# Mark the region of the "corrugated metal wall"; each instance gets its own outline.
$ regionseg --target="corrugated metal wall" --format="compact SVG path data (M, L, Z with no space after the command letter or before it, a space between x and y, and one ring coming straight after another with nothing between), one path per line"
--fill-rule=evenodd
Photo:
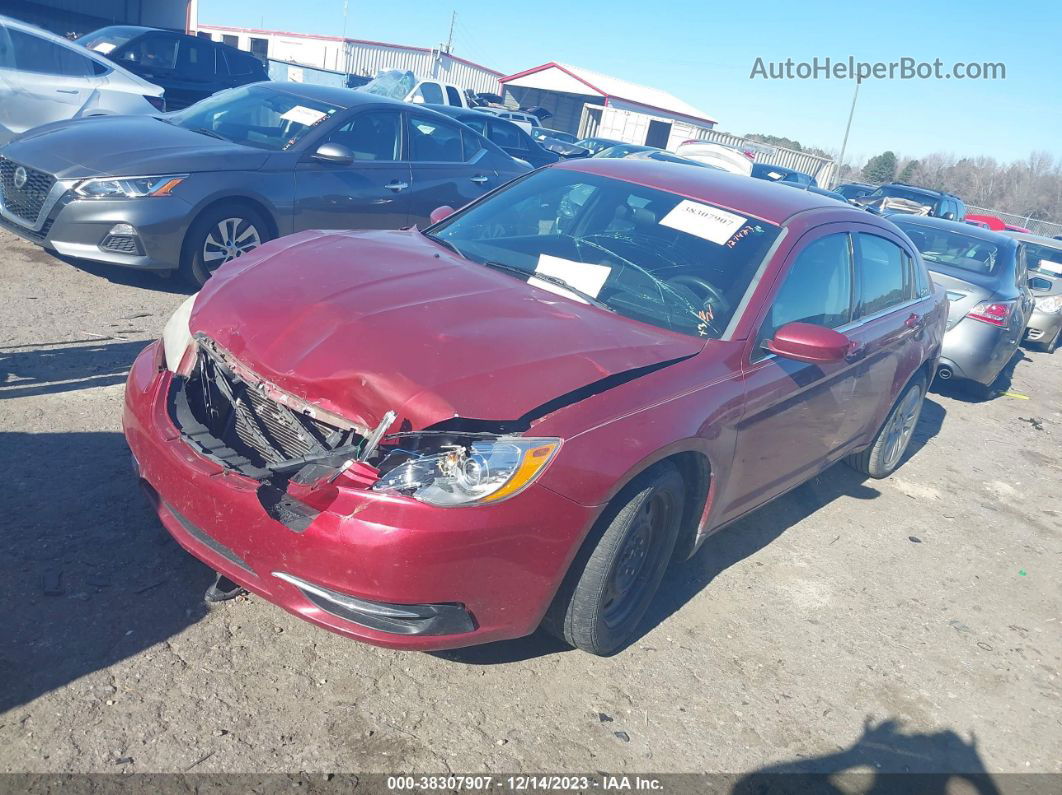
M752 150L755 154L755 161L794 169L814 176L821 186L831 186L836 163L830 158L769 145L749 140L739 136L715 130L696 129L695 134L689 137L733 147Z
M392 69L408 70L422 78L434 78L476 91L499 93L498 73L457 60L445 53L435 50L430 52L393 46L384 46L351 41L348 45L348 68L351 73L372 77L383 70Z

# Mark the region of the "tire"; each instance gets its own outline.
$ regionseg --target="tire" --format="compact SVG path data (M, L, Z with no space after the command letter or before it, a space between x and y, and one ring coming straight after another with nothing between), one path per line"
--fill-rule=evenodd
M218 207L205 211L191 225L185 237L180 264L180 270L183 277L194 285L202 286L217 267L256 248L270 238L269 225L261 213L249 207L237 204L230 208Z
M606 656L619 650L634 636L639 623L657 590L671 559L681 525L686 485L677 468L669 462L663 462L639 476L619 493L599 520L568 573L547 615L544 627L571 645L594 655Z
M1044 344L1043 349L1045 353L1052 354L1056 351L1061 337L1062 337L1062 328L1060 328L1049 343Z
M908 447L921 412L927 388L925 376L920 374L906 387L894 404L870 446L861 452L847 457L846 462L857 471L876 479L885 478L898 468Z
M974 381L966 381L963 385L967 394L976 399L982 401L988 401L994 399L999 395L1000 391L996 386L996 378L991 383L985 384Z

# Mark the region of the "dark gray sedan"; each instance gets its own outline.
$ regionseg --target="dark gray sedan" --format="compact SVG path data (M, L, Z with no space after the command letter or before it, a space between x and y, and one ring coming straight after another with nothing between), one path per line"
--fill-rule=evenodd
M1034 305L1024 255L1015 239L959 222L920 216L895 215L888 218L909 237L919 251L935 282L945 288L950 302L949 315L937 377L944 381L953 377L967 380L974 391L984 398L994 394L993 384L1020 344Z
M457 208L529 169L473 130L427 109L352 90L291 83L261 83L221 92L182 111L157 117L111 117L62 122L38 128L0 148L0 226L66 256L158 271L179 270L201 284L215 268L272 238L307 229L386 229L426 223L432 210L445 204Z

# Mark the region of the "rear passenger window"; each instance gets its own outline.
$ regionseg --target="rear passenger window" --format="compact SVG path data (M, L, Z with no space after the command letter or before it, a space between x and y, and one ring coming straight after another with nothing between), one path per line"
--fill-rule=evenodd
M424 117L409 117L408 131L411 148L411 160L423 162L464 162L461 130L457 126Z
M449 104L458 107L462 106L461 97L459 92L455 87L447 85L445 88Z
M858 262L859 285L856 317L861 318L887 310L912 298L914 293L911 277L905 254L901 248L890 241L875 235L860 233L858 237L860 254Z
M809 244L797 255L772 303L759 335L759 344L772 337L777 329L790 322L804 322L835 329L848 323L851 318L852 272L851 244L848 234L836 234L816 240Z
M70 77L87 77L101 73L96 63L86 56L40 37L13 28L9 30L10 44L13 56L7 56L19 70L37 73Z
M188 37L180 41L177 63L177 68L182 74L192 77L203 79L209 79L215 76L215 50L213 45L198 39Z
M520 130L511 123L502 122L500 123L491 123L489 138L500 147L526 151L528 148L523 139Z

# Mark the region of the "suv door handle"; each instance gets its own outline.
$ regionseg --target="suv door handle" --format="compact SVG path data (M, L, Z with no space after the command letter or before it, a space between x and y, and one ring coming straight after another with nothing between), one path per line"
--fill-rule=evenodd
M904 325L909 329L917 331L922 329L925 325L925 317L916 313L912 313L905 320Z
M850 344L844 358L846 362L851 363L858 361L864 357L866 353L866 346L864 343L853 341Z
M395 182L389 183L386 187L396 193L409 187L407 182Z
M472 176L471 181L477 184L483 184L488 181L488 177L481 175L477 175L473 177Z

